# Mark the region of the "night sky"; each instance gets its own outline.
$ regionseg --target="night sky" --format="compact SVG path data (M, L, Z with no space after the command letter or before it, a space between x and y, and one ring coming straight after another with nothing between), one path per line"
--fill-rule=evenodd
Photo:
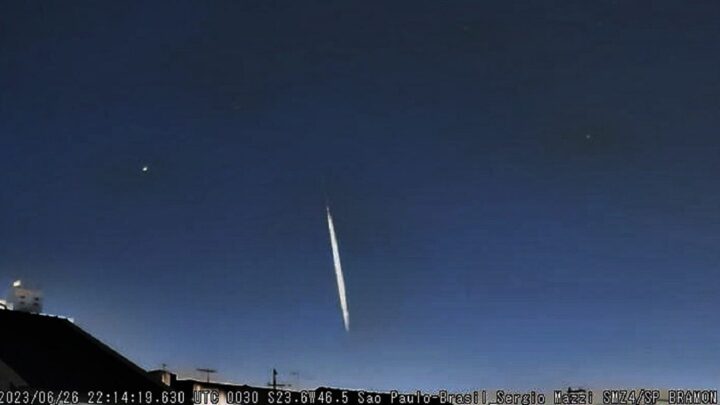
M19 277L44 288L47 313L65 315L145 368L167 367L189 377L197 366L219 369L218 379L264 385L273 366L290 382L298 371L300 384L382 389L561 388L570 385L601 386L710 387L720 379L720 5L715 1L463 1L347 2L263 1L42 2L0 1L0 290ZM343 328L325 216L325 199L331 204L344 267L352 323L349 334Z

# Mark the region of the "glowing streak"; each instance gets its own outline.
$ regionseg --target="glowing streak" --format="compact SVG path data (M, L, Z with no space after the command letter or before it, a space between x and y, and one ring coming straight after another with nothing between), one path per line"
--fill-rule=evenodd
M338 291L344 322L345 330L349 332L349 314L344 280L340 258L338 245L335 233L332 217L330 213L329 206L326 205L328 225L330 235L334 264L338 287Z

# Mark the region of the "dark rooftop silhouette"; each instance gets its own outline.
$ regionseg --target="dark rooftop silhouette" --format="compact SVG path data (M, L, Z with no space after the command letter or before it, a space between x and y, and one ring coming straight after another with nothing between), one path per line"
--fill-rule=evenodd
M65 318L19 312L7 310L0 310L0 328L3 332L2 341L0 345L0 364L4 363L16 376L21 378L24 383L13 388L52 390L77 390L81 391L102 390L146 390L161 391L164 387L150 378L145 371Z

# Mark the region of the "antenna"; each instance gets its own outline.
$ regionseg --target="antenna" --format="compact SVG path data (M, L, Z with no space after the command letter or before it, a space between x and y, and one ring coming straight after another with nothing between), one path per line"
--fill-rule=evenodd
M218 371L214 369L204 368L197 368L196 370L200 372L206 373L206 379L207 383L210 383L210 374L218 373L216 372Z

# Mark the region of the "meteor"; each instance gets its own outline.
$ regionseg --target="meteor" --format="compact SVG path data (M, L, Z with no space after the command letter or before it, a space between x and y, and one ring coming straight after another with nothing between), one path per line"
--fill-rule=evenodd
M349 333L349 314L344 280L340 258L338 245L333 222L329 207L329 205L326 205L327 217L329 231L336 277L338 286L338 291L345 329Z

